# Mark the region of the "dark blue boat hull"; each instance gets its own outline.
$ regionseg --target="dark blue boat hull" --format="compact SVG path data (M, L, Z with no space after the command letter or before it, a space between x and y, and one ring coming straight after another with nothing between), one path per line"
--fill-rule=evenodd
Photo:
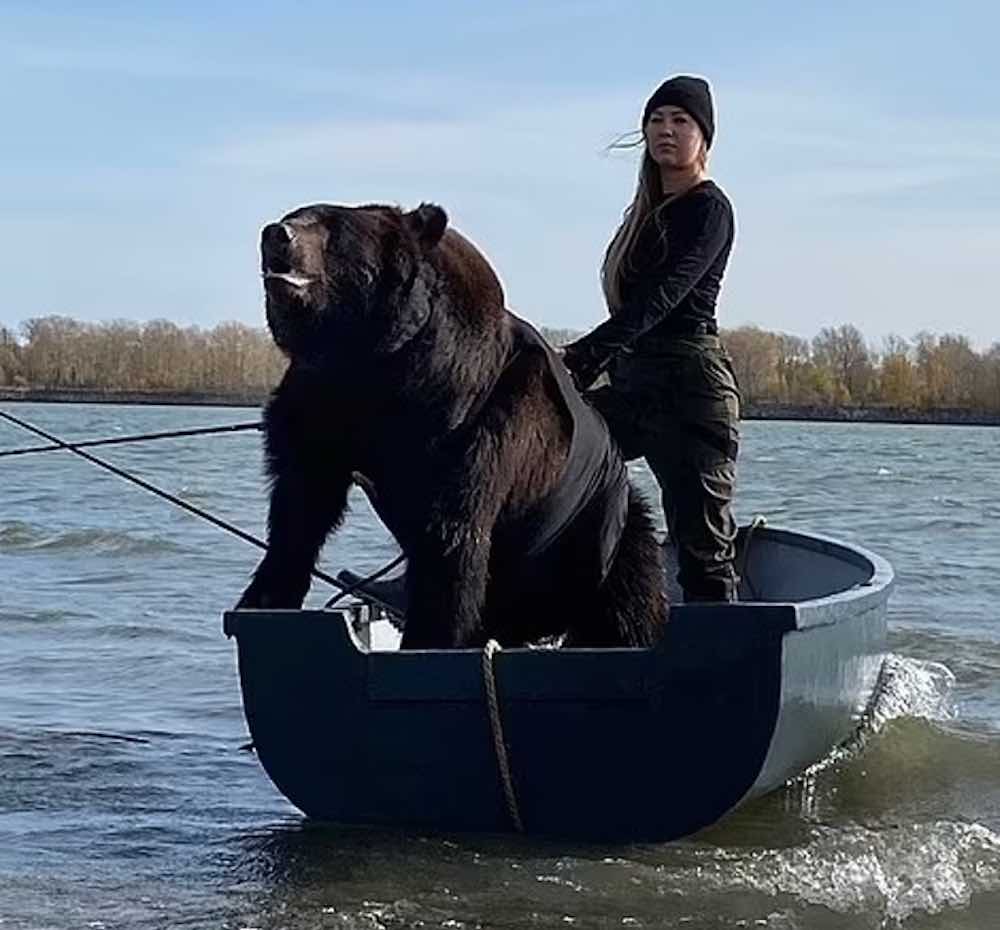
M782 785L852 734L874 689L885 647L885 608L893 573L884 562L858 548L787 531L764 530L745 574L768 592L789 584L779 562L806 557L799 569L820 573L810 584L837 588L801 601L675 606L663 641L654 649L582 650L504 650L493 659L514 789L524 826L530 833L583 838L663 840L683 836L712 823L743 801ZM496 760L479 651L367 652L360 646L345 614L317 611L237 611L225 615L226 632L236 636L245 713L260 761L280 791L309 816L338 823L396 825L452 830L500 831L513 829Z

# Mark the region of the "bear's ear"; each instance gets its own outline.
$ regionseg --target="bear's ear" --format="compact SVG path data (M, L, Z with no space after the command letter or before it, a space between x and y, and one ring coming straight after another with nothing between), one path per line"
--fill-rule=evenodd
M432 249L438 244L446 231L448 220L446 212L440 207L433 204L423 203L416 209L403 215L404 223L417 239L425 251Z

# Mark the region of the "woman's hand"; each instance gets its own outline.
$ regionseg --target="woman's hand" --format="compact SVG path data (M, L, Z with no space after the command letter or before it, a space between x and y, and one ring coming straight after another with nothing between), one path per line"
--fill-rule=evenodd
M588 337L584 336L580 339L566 345L559 351L562 361L572 377L577 388L581 393L590 387L611 361L612 355L599 347L588 342Z

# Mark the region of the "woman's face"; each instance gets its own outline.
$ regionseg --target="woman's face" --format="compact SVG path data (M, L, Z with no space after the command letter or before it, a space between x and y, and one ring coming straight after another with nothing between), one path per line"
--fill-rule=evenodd
M651 158L661 169L676 170L690 169L699 165L704 147L703 135L697 123L684 109L670 105L660 107L652 111L644 129L644 133L647 150Z

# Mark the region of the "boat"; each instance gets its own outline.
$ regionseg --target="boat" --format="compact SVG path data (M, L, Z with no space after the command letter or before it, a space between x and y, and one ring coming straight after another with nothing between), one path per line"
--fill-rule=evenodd
M404 651L371 649L363 636L367 621L392 608L391 583L372 584L348 610L232 611L224 616L224 631L236 641L244 711L258 759L280 792L309 817L320 821L450 831L509 831L582 840L665 841L695 833L749 800L783 786L856 734L876 691L886 647L886 611L894 574L886 560L856 545L789 529L757 525L741 529L739 563L742 574L739 602L674 604L662 640L653 648L581 649L538 648Z

